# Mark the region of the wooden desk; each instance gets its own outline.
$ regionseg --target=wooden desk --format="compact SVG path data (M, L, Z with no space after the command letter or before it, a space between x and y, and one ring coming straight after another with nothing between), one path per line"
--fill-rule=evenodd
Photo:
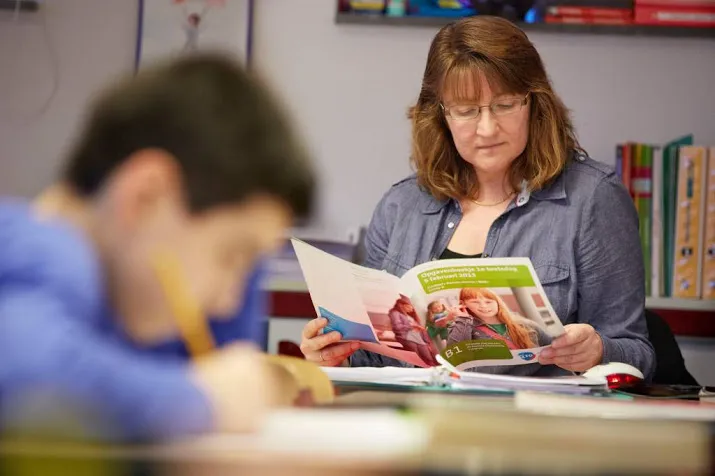
M480 474L611 474L696 475L710 474L712 467L712 443L710 427L702 424L667 421L635 421L554 417L514 412L508 398L454 396L375 392L353 392L340 397L337 403L372 404L378 401L395 403L398 399L408 399L411 410L405 417L422 423L430 431L427 445L416 448L413 454L378 461L367 455L357 459L333 458L329 451L319 458L278 448L262 447L249 437L235 439L234 444L213 444L210 438L182 444L147 447L99 447L76 445L27 445L8 443L0 444L0 470L3 474L82 475L225 475L312 475L382 475L441 474L450 476ZM300 438L302 428L295 428L296 434Z
M550 416L516 411L511 397L504 397L369 391L355 391L339 396L336 403L348 405L375 405L380 404L413 408L431 427L433 442L423 458L423 467L441 471L456 471L460 474L468 474L477 467L492 473L558 474L711 474L715 453L711 425L692 422L607 419Z
M245 476L320 476L405 475L418 473L414 463L409 461L371 461L367 458L358 462L333 459L328 454L321 461L315 458L269 452L252 451L238 446L231 449L212 449L199 444L195 446L183 445L179 448L156 447L103 447L79 444L48 444L10 443L0 443L0 474L17 475L68 476L83 475L102 476L208 476L238 475Z

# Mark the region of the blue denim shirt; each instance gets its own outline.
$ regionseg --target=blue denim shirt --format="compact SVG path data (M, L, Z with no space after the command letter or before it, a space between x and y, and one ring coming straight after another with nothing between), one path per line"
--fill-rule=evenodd
M483 257L529 257L555 311L564 324L585 323L592 325L602 338L604 347L603 362L622 362L634 365L649 379L655 370L655 351L648 340L645 316L645 283L643 258L638 229L638 217L629 194L611 167L581 155L575 155L562 173L549 185L537 191L522 190L489 228ZM367 231L365 265L400 276L415 265L437 259L446 248L462 216L459 204L453 200L439 201L418 185L416 177L412 176L393 185L378 204ZM479 371L513 373L525 375L557 375L565 372L555 366L530 365L483 368ZM359 350L349 359L352 366L402 365L397 361Z

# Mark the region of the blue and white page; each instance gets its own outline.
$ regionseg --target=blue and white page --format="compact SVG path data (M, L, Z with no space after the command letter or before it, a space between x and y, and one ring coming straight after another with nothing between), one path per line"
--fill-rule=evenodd
M339 331L344 341L358 341L363 349L391 357L421 367L439 366L435 355L439 352L427 334L425 323L419 319L409 299L411 292L404 289L403 282L397 277L382 271L366 268L336 257L297 239L291 239L305 279L317 316L328 319L328 325L323 332Z

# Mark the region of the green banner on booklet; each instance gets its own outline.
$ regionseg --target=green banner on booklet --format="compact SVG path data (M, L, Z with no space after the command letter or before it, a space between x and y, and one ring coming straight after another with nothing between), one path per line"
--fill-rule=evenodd
M445 267L424 272L419 274L418 278L424 290L428 294L443 290L470 287L482 288L517 287L532 287L534 283L528 267L524 265L504 266L491 265L489 266L457 266Z
M455 367L459 365L467 362L483 360L509 360L513 358L512 354L507 345L504 341L496 339L481 339L477 340L461 341L446 348L439 354Z

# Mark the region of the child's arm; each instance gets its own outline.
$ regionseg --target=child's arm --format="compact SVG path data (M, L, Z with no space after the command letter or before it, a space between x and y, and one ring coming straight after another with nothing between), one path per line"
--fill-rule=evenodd
M268 391L268 386L260 367L249 354L232 349L193 368L179 361L152 357L108 339L94 330L90 324L77 320L62 298L44 289L36 290L29 286L4 287L0 296L0 359L3 369L0 373L0 392L3 396L3 421L13 423L9 418L43 418L30 408L20 408L35 397L48 395L50 402L54 395L100 417L101 423L93 422L91 436L102 438L143 439L166 438L211 430L217 427L251 427L262 414L263 398ZM25 425L41 421L14 421ZM15 408L4 406L8 402L16 402ZM60 413L64 409L52 408Z

